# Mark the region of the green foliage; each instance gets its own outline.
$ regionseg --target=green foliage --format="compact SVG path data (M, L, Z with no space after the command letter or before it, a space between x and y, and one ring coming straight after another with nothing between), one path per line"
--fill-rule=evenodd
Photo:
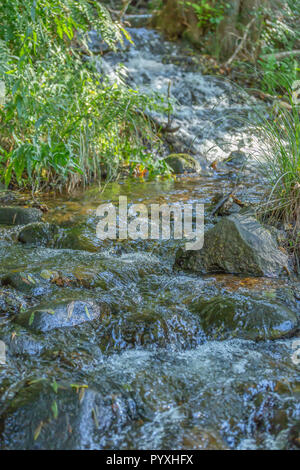
M274 10L266 10L266 17L262 37L262 54L267 54L271 56L266 60L260 60L260 66L262 70L262 88L269 93L274 94L279 93L284 89L289 89L294 81L300 78L300 66L298 57L288 57L277 60L274 55L276 52L289 51L300 48L300 0L288 0L279 3L280 9Z
M191 7L194 9L198 19L198 27L205 27L209 25L214 27L220 23L224 18L225 11L229 6L229 4L225 2L206 0L198 0L198 3L187 1L183 1L182 4L186 7Z
M264 151L263 172L268 178L272 188L267 202L262 207L264 212L275 217L300 229L300 106L293 95L293 89L287 89L290 99L290 105L287 107L281 107L273 110L273 113L267 118L261 118L259 125L259 130L262 131L262 140L266 146L266 150Z
M161 0L149 0L149 1L147 6L150 11L157 10L161 10L163 7L163 1Z
M77 184L99 178L103 172L112 178L124 164L134 167L140 164L154 174L165 172L168 168L153 156L161 144L152 130L151 123L141 110L164 109L164 103L156 97L147 97L127 87L120 72L118 81L112 83L104 76L99 76L96 70L96 60L87 47L87 35L91 26L100 33L104 40L113 50L127 33L120 25L113 23L108 12L99 2L62 0L2 0L0 7L0 80L6 83L6 106L0 106L0 169L2 178L7 185L13 182L23 186L28 185L35 189L55 186L71 188Z
M284 90L288 89L294 81L296 81L300 76L300 66L298 60L292 57L285 58L278 61L275 56L271 56L265 61L261 61L260 64L262 71L262 89L267 92L271 94L281 93L283 89Z

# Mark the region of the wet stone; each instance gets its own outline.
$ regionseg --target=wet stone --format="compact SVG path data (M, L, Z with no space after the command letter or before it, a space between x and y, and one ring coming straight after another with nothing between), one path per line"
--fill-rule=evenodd
M59 229L55 225L46 223L39 222L35 223L29 224L22 228L18 235L18 241L24 244L28 244L38 246L53 246L56 238L58 235Z
M96 236L96 231L92 232L87 231L85 227L79 226L61 230L61 231L54 244L55 248L76 250L87 251L93 253L98 251L103 244Z
M2 286L10 286L23 293L28 294L32 294L35 289L39 286L41 280L37 278L34 274L31 274L23 272L14 272L2 277L1 282Z
M218 296L208 300L202 299L196 300L190 307L191 311L199 315L201 326L208 339L213 340L221 340L234 338L238 338L252 340L275 340L292 334L296 331L299 321L296 313L284 305L275 301L264 299L258 299L247 297L234 298L222 296Z
M107 394L105 390L96 390L84 383L57 383L50 379L32 380L30 384L19 389L15 397L0 410L0 422L4 423L4 428L0 436L0 449L15 449L19 450L26 449L38 450L47 449L68 450L73 449L93 449L97 445L98 449L104 448L106 440L105 433L117 432L118 428L135 417L135 411L130 401L122 398L114 405L115 401L114 397ZM14 423L20 423L16 427Z
M35 307L19 315L16 319L16 323L27 328L35 331L44 332L50 331L59 328L63 328L72 327L83 323L95 321L100 315L103 309L107 309L107 305L97 305L93 300L89 301L69 300L71 301L66 301L47 303Z
M12 289L6 288L0 288L0 315L7 315L16 314L23 310L25 310L27 305L27 300L19 293Z
M189 173L200 172L200 168L201 169L199 164L194 158L189 155L185 154L171 154L166 158L166 162L171 168L174 172L176 174L181 174L186 172Z
M279 276L288 265L288 256L279 249L277 243L272 236L270 232L259 223L253 216L246 214L236 214L224 218L205 233L203 249L196 251L187 251L179 250L176 257L176 265L186 270L203 273L215 273L222 272L236 274L243 274L257 276L264 276L275 277Z
M33 222L37 222L41 220L43 214L40 210L35 208L15 207L0 207L0 224L9 225L23 225L28 224Z

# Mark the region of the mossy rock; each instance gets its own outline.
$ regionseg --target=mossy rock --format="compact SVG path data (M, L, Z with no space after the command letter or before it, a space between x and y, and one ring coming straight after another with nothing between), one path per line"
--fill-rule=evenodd
M200 165L195 158L188 154L182 153L178 153L180 154L170 154L165 160L167 164L171 167L175 174L181 174L187 172L189 173L194 172L200 172L201 168Z
M27 450L82 450L96 447L96 444L106 430L112 428L116 420L120 426L124 418L124 414L117 419L110 400L106 399L104 392L96 390L84 383L54 382L53 378L38 378L19 388L12 399L7 400L0 412L0 421L3 426L0 438L0 449ZM121 403L123 412L129 408L124 398Z
M282 273L283 269L287 267L288 263L288 256L278 249L277 243L272 236L270 232L259 223L252 215L246 214L236 214L224 218L211 229L205 233L204 241L204 245L201 250L189 251L184 251L181 249L177 252L175 265L185 270L202 273L216 273L221 272L235 274L243 274L257 276L277 277Z
M0 224L9 225L24 225L29 224L33 222L37 222L41 220L43 214L40 210L35 208L15 207L0 207Z
M4 286L10 286L14 288L18 291L22 292L26 294L32 294L33 289L39 286L41 280L36 277L35 275L22 272L11 272L3 277L1 280L1 284Z
M39 222L33 223L28 225L21 229L18 235L18 239L21 243L34 245L39 246L53 246L56 238L59 232L59 228L52 224Z
M96 238L96 230L94 235L85 230L85 227L79 226L65 229L61 232L55 244L55 248L76 250L92 252L98 252L102 245L102 242Z
M298 319L296 314L290 309L284 305L278 302L265 299L254 299L250 298L238 299L220 296L208 300L204 299L200 299L194 302L190 307L191 311L199 315L201 325L208 339L213 340L213 339L222 340L236 338L251 340L273 340L282 338L293 333L296 329L298 325Z

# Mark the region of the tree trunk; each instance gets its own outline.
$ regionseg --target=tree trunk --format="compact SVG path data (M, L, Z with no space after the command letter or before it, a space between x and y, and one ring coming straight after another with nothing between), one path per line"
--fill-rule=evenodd
M163 7L155 21L156 26L163 30L170 38L175 39L185 36L195 44L202 46L204 41L206 49L212 54L219 56L222 60L226 60L232 56L243 38L243 50L247 45L253 57L258 55L259 49L259 40L261 36L263 21L263 14L259 13L264 6L276 4L281 0L226 0L229 7L225 9L224 18L218 26L216 30L211 29L211 33L206 36L207 28L203 30L199 25L199 21L194 8L185 3L181 0L163 0ZM208 0L214 8L218 0ZM245 41L245 29L248 33ZM197 0L193 1L197 4ZM246 30L247 26L249 31Z
M227 3L229 3L230 7L224 19L220 24L218 28L216 33L216 37L217 45L219 45L219 55L226 58L230 57L233 53L236 47L238 33L237 26L240 10L242 0L231 0Z
M260 10L270 4L270 0L229 0L230 7L228 13L220 24L217 30L216 39L217 43L220 44L219 55L224 59L230 58L238 46L239 42L243 36L243 32L247 25L252 21L249 37L254 53L257 56L259 48L257 43L261 35L263 23L263 15L258 14ZM256 16L255 22L251 20Z

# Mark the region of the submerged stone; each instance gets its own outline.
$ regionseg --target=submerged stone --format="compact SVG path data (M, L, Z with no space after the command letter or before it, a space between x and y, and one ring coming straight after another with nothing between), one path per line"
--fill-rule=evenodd
M27 273L21 272L13 272L1 278L1 284L4 286L10 286L26 294L31 294L34 289L40 285L40 281L35 275Z
M118 416L113 407L113 399L108 397L84 383L57 383L50 379L37 379L19 390L13 399L0 410L0 422L5 424L0 436L0 449L30 450L55 449L59 450L82 449L91 449L95 446L94 442L98 436L98 448L101 448L101 435L135 416L124 399L117 404L121 407L122 414Z
M299 322L296 314L290 309L281 303L264 299L246 298L237 298L218 296L209 300L201 299L194 302L190 307L191 311L199 315L201 326L208 339L219 340L229 339L237 337L241 339L254 340L272 340L282 338L293 333L296 329Z
M179 250L177 253L175 264L185 270L203 273L215 273L220 272L236 274L244 274L256 276L262 276L277 277L288 264L288 256L279 250L276 242L269 231L260 224L253 216L246 214L237 214L224 218L211 229L205 233L203 250L187 251Z
M63 230L57 240L56 239L55 247L61 249L66 249L86 251L93 253L98 251L102 245L101 240L97 239L96 234L89 231L83 226L77 226L79 227L74 227Z
M16 319L16 323L33 330L41 332L45 332L60 328L72 327L83 323L96 320L100 315L103 309L109 308L103 304L101 306L92 301L87 301L71 300L69 301L65 301L43 304L20 314Z
M37 222L24 226L26 227L22 228L18 235L18 241L25 244L30 244L40 246L44 246L53 245L59 229L55 225L41 222Z
M2 288L0 291L0 315L7 315L19 313L22 310L26 309L27 303L26 298L12 289Z

